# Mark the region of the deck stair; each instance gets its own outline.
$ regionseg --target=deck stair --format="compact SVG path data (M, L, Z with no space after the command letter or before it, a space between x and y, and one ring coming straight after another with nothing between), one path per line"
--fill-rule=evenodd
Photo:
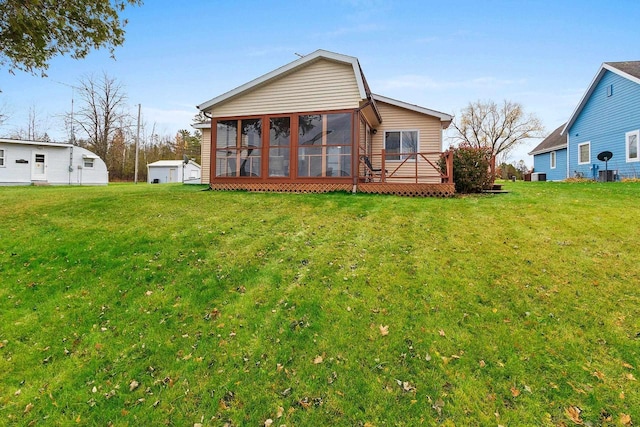
M484 190L483 189L483 193L494 194L504 194L508 193L508 191L503 189L503 185L494 183L488 188Z

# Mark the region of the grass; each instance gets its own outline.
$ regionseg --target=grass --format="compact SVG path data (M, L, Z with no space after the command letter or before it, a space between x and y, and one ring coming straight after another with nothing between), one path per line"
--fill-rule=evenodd
M638 255L640 246L640 183L506 183L509 194L441 199L414 199L385 196L336 194L309 195L202 192L199 187L174 185L111 185L106 188L70 187L0 188L0 425L164 425L261 426L271 418L274 426L493 425L629 425L640 422L640 312Z

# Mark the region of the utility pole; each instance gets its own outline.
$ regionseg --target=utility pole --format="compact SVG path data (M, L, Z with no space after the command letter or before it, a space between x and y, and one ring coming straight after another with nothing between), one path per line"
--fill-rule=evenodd
M141 106L141 104L138 104L137 130L136 134L135 147L135 166L134 179L134 183L137 184L138 180L138 170L139 150L139 146L140 128Z

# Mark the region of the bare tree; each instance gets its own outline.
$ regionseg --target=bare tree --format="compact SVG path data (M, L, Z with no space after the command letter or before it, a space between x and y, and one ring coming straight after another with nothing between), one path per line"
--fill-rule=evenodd
M3 102L0 106L0 127L8 120L9 116L8 108L6 104Z
M26 128L19 128L12 134L12 138L33 141L38 141L49 142L50 138L47 133L49 128L49 120L46 115L43 119L36 107L34 104L29 107L27 124Z
M461 111L460 118L452 124L456 134L454 138L473 147L490 149L492 156L506 155L511 149L528 138L541 137L544 131L541 121L533 114L526 114L521 104L505 100L499 105L492 101L483 102L479 101L471 103Z
M121 84L105 73L99 78L89 76L81 79L78 85L81 106L74 115L74 121L78 128L86 137L89 148L106 161L108 157L110 146L117 131L128 125L130 117L126 111L126 105L127 97Z

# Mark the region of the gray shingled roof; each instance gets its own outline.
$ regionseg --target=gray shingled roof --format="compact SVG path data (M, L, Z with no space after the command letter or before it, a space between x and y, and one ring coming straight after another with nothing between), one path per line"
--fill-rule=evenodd
M640 61L626 61L624 62L604 62L607 64L618 69L623 72L640 79Z
M562 130L566 124L562 124L548 136L537 146L529 153L531 155L552 151L552 149L562 148L566 148L567 139L566 135L561 135Z

